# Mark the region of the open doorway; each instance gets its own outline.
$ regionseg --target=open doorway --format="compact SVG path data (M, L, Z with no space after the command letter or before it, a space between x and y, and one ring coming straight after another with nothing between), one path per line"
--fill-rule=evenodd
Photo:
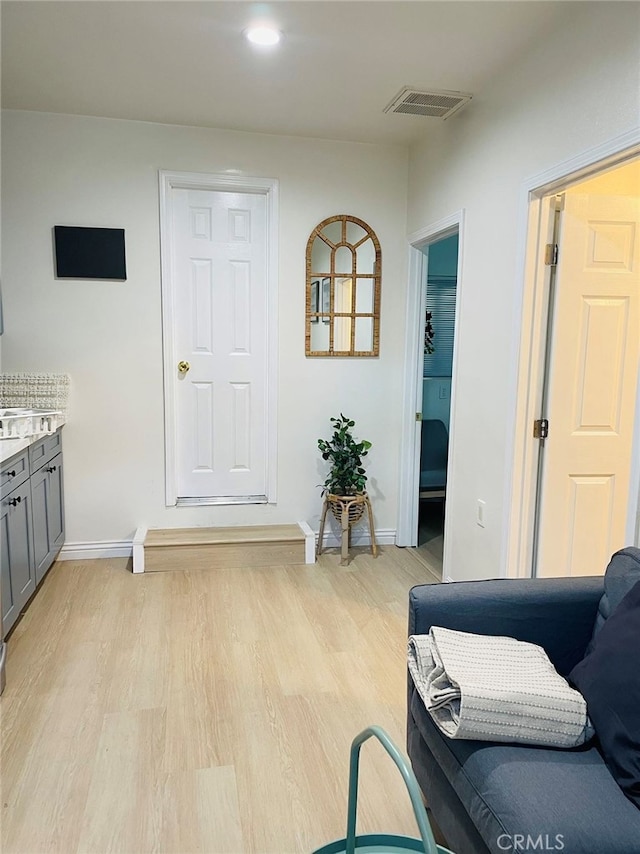
M530 246L531 325L522 332L530 335L530 357L520 376L521 390L528 389L527 416L521 420L523 477L520 510L521 525L511 523L520 552L519 565L529 574L543 577L602 574L612 553L625 545L639 544L640 526L640 160L620 157L616 162L593 166L589 173L570 176L544 189L531 202L532 224Z
M417 552L434 577L444 581L451 581L448 562L450 553L451 527L447 522L446 505L456 486L449 472L455 449L457 350L458 319L460 311L461 271L464 240L464 209L409 235L409 268L405 341L404 393L399 471L399 494L396 546L418 548L420 538L422 545ZM442 483L435 483L437 474L427 483L422 475L428 468L423 447L424 425L426 421L442 422L446 433L444 461L439 467ZM427 328L427 310L431 315L432 336ZM434 488L431 496L424 495L428 486ZM432 348L425 346L430 336ZM428 541L430 545L420 551ZM420 520L422 507L422 531Z
M424 317L424 347L422 357L422 389L419 496L417 546L424 559L441 578L442 572L450 419L451 389L452 382L459 236L457 232L421 248L426 260L426 309Z

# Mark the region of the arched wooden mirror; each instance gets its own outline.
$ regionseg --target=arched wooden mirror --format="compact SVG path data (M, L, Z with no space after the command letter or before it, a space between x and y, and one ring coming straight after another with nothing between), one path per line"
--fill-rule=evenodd
M379 356L380 299L381 285L381 251L377 235L363 220L347 215L336 215L321 222L310 235L306 252L306 356Z

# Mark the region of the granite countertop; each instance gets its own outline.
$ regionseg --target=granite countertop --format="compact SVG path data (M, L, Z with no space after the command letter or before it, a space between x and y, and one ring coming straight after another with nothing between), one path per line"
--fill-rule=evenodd
M21 438L0 439L0 465L9 459L22 451L43 437L43 433L39 435L29 436ZM64 425L64 419L58 418L58 429Z

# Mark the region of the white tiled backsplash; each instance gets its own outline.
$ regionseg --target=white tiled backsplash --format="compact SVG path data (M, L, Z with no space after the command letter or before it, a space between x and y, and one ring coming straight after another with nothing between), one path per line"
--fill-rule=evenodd
M33 373L24 373L8 374L0 374L0 408L19 407L59 411L66 415L67 410L70 382L69 376L65 374Z

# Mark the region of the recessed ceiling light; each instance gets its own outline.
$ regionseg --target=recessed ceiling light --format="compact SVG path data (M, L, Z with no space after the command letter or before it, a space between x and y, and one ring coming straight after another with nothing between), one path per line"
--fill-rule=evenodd
M244 33L247 39L254 44L262 46L272 46L278 43L281 39L282 34L278 30L273 27L262 25L248 28Z

